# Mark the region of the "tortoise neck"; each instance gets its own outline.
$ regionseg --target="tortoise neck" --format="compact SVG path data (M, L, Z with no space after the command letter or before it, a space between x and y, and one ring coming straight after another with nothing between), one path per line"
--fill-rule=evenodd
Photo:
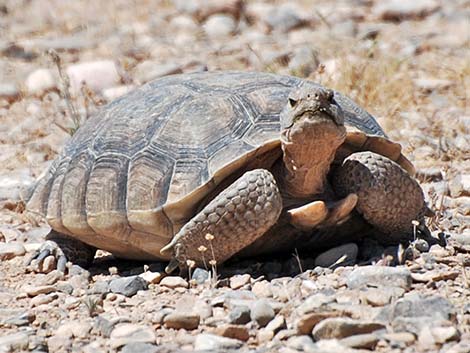
M326 187L328 173L338 148L344 141L345 137L345 133L331 133L331 131L319 129L312 134L303 133L302 136L290 136L289 141L282 139L283 163L281 174L281 185L285 192L294 197L299 198L306 198L323 193Z

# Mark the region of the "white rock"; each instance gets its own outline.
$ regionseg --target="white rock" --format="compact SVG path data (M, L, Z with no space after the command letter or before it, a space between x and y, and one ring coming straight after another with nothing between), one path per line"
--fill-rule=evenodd
M36 70L29 74L25 82L26 89L28 94L33 95L39 95L39 96L48 91L57 88L57 81L54 76L51 70L45 68L41 68Z
M97 92L102 92L104 89L116 86L120 82L121 78L117 70L115 63L111 60L102 60L100 61L93 61L76 64L67 67L66 72L70 80L71 90L76 93L80 91L82 84L85 83L91 89Z
M243 342L239 340L223 337L217 335L209 334L200 334L196 336L194 344L194 349L197 351L210 350L219 351L240 348L243 344Z
M20 243L16 242L12 242L8 243L0 243L0 260L8 260L13 258L17 256L21 256L25 254L26 250L24 246Z
M104 89L102 93L104 97L108 102L112 101L117 98L124 95L134 89L134 86L130 85L121 85L119 86L112 87L110 88Z
M230 16L218 14L209 17L203 26L205 32L209 37L214 38L221 38L229 36L234 33L236 29L236 25L235 20Z
M115 327L111 333L110 338L110 344L113 348L117 348L129 343L134 342L138 342L155 343L156 338L154 330L150 327L142 325L130 324L124 323L126 324L119 324Z
M176 287L188 288L188 282L182 278L178 276L169 276L164 278L160 281L160 285L163 286L170 288L178 288Z
M142 278L147 282L153 284L158 284L162 278L162 273L158 272L147 271L143 273L138 276Z

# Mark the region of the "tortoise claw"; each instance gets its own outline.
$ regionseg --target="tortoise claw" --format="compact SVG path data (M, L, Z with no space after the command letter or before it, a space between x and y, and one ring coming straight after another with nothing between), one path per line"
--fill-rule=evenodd
M170 274L175 271L175 270L179 268L180 264L178 260L174 257L170 260L170 261L166 268L165 267L165 272L168 274Z

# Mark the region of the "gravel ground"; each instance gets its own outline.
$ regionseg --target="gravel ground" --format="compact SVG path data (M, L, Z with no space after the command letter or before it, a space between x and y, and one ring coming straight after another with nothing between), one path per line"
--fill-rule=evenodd
M412 1L346 0L285 1L199 0L72 1L6 0L0 2L0 351L71 352L293 352L470 352L470 116L469 107L470 77L470 2L466 0L416 0ZM23 213L25 195L40 173L44 171L73 133L100 106L150 80L170 74L222 69L267 71L309 78L345 93L376 116L391 138L399 142L418 170L417 176L436 215L427 221L434 237L447 240L446 247L419 240L399 247L384 247L372 241L346 244L321 254L233 261L213 271L195 269L185 277L163 275L164 264L122 261L100 251L90 270L71 265L66 276L45 262L42 273L27 270L26 261L42 242L50 228Z

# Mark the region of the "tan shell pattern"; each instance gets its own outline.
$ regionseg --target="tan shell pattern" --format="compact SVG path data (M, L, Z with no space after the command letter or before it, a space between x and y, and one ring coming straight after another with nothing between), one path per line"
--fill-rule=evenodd
M48 171L38 183L27 205L28 210L45 216L51 227L60 232L71 235L89 244L126 258L161 259L159 251L194 214L199 202L227 176L245 165L256 156L279 146L279 115L291 90L302 85L315 83L292 77L263 73L237 72L206 72L171 76L151 82L107 105L78 130ZM403 156L399 145L388 140L373 117L344 96L335 92L335 98L346 112L346 121L351 130L344 148L345 154L358 150L370 149L383 154L397 161L406 169L412 171Z

